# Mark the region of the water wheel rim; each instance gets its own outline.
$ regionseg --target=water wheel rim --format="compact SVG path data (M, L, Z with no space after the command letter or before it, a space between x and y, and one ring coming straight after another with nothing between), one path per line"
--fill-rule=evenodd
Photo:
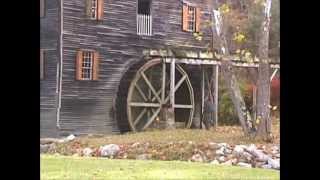
M131 130L135 132L137 131L141 131L141 129L136 128L136 125L132 118L132 109L131 104L132 106L132 96L137 83L141 78L145 78L143 76L144 72L151 68L155 66L163 63L163 59L158 58L147 61L142 67L138 68L140 69L136 72L134 79L131 81L130 86L128 91L127 102L127 114L128 120L130 127ZM187 121L185 121L185 128L190 128L192 123L195 106L194 99L194 94L190 79L188 75L184 69L178 64L176 64L176 69L182 76L186 76L184 81L180 84L186 83L187 84L188 92L188 96L190 99L190 104L191 108L188 107L189 111L189 117ZM160 105L153 104L149 103L148 105L151 105L155 107L160 107L155 111L156 116L159 114L162 109L161 104L162 102L158 102L160 103ZM149 123L149 119L148 119L146 124ZM167 99L170 96L167 96L166 101ZM160 96L163 92L161 91ZM142 102L141 105L143 105Z

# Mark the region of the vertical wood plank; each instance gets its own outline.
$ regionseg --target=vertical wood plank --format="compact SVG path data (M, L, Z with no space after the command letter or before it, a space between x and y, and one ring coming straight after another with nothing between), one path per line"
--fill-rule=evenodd
M219 67L217 64L215 67L215 89L214 87L215 91L214 99L215 113L215 127L218 127L218 97L219 93L218 95L219 89Z
M203 127L203 123L202 119L203 121L204 106L205 90L205 84L204 80L205 76L204 71L204 67L202 64L201 69L202 73L201 82L201 117L200 126L201 130L204 126Z
M171 59L170 76L170 96L170 106L168 110L167 124L167 128L174 128L175 116L175 98L175 90L174 92L175 84L175 58L173 58Z
M174 91L175 83L175 58L172 58L171 61L170 76L171 81L170 82L170 103L173 108L174 108L175 100L175 95Z
M43 80L44 78L44 53L43 49L40 49L40 79Z
M162 89L161 100L163 104L165 100L165 92L166 78L166 65L165 61L163 61L162 66Z
M253 108L252 106L253 110L253 120L256 120L256 116L257 112L256 114L257 110L256 112L257 104L257 87L254 85L252 89L253 93L252 91L253 97Z

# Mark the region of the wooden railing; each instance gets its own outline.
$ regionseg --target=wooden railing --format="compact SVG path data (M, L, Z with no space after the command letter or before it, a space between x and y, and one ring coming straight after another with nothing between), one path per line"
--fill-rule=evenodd
M152 34L152 17L149 15L138 14L137 17L137 33L138 35L142 35L151 36Z

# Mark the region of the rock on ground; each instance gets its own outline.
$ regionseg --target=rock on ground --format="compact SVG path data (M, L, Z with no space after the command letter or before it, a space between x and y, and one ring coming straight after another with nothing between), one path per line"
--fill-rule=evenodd
M110 144L108 145L107 145L100 147L100 155L103 157L107 157L114 156L120 151L120 147L118 145L114 144Z
M242 162L239 162L237 165L241 167L245 167L250 168L253 166L251 164Z
M40 145L40 153L47 153L50 147L50 144L43 144L45 145L41 144Z
M214 160L209 163L215 165L216 165L220 164L218 160Z
M204 158L199 154L195 154L191 157L191 161L196 162L204 162Z
M150 154L139 154L141 155L137 155L136 158L138 160L146 160L151 159L152 155Z
M72 134L70 135L69 136L65 138L67 142L74 140L76 137Z
M91 156L94 151L90 148L85 148L84 150L83 148L82 154L85 156Z
M268 164L274 169L280 169L280 161L279 160L275 160L271 158L268 159Z

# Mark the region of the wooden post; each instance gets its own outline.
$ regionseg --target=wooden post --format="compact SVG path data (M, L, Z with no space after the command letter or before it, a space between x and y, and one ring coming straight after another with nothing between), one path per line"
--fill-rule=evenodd
M170 99L170 106L168 110L167 127L168 128L174 128L175 116L174 106L175 104L175 91L174 93L175 85L175 58L172 58L171 60L170 77L171 81L170 82L170 95L169 93Z
M214 88L215 92L214 99L215 115L215 127L218 127L218 92L219 88L218 90L219 86L218 88L219 80L219 67L217 64L215 67L215 90Z
M257 88L255 85L252 90L253 92L252 91L253 97L253 119L255 122L256 118L256 111L257 105L256 107L257 103L256 105L257 101Z
M204 89L205 91L205 87L204 76L205 78L204 71L204 67L202 64L201 69L202 74L201 83L201 114L200 118L201 116L200 125L201 130L203 127L203 123L202 119L203 121L204 104L204 99L205 93Z
M166 78L166 63L164 59L162 66L162 89L161 100L163 104L165 100L165 92Z

